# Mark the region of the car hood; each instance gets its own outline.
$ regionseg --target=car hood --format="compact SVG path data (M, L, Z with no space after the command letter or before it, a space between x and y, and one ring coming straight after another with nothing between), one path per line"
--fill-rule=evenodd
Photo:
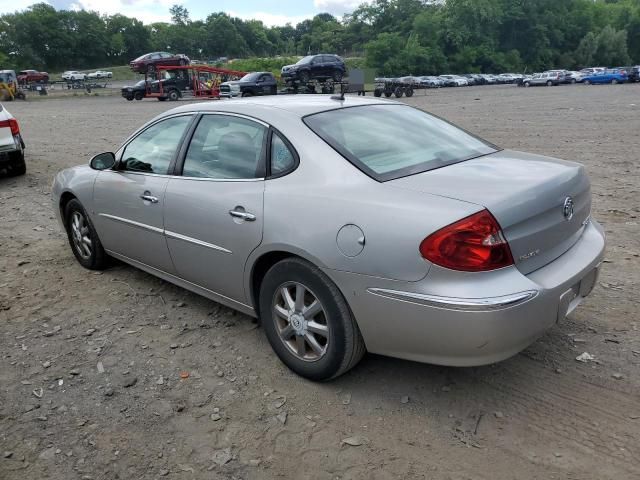
M545 265L566 251L576 242L589 219L591 207L590 183L582 165L575 163L527 153L504 150L492 154L388 182L392 186L464 201L487 208L499 222L510 245L517 266L524 274L529 273ZM572 198L573 216L567 219L564 214L565 203L568 197Z

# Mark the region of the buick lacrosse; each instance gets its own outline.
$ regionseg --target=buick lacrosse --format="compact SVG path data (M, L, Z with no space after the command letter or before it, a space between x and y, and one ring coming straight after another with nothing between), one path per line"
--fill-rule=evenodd
M368 352L443 365L468 366L497 362L516 354L569 314L594 288L606 244L602 227L591 216L590 182L581 164L498 148L434 116L400 103L377 99L302 95L185 105L161 114L134 133L115 153L98 154L87 164L58 172L53 187L54 208L79 264L90 269L105 268L111 256L180 286L259 319L276 354L292 371L314 380L327 380L348 371Z

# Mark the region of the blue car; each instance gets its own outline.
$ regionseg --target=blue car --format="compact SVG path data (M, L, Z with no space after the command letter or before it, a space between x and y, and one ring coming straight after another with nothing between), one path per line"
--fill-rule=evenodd
M596 73L583 77L583 83L588 85L593 84L614 84L623 83L628 81L628 77L626 71L617 69L608 69L603 72Z

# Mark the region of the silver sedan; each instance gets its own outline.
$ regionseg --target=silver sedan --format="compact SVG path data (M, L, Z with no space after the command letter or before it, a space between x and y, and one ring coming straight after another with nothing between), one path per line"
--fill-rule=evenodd
M443 365L468 366L497 362L516 354L569 314L594 287L606 244L602 228L591 216L590 182L581 164L498 148L434 116L402 104L378 99L300 95L180 106L157 117L136 131L116 152L96 155L89 164L60 171L53 182L53 206L78 261L88 269L104 269L112 256L159 277L259 319L276 354L292 371L314 380L327 380L348 371L368 352Z

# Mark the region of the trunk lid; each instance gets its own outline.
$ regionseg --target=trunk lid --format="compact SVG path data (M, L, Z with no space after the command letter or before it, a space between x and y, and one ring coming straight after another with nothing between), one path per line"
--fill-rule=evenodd
M590 216L591 204L590 183L582 165L533 154L505 150L496 153L426 172L386 182L391 186L457 199L485 207L493 214L500 224L511 249L516 266L524 275L533 272L554 260L565 252L579 239ZM569 197L573 204L573 215L569 218L569 206L564 207Z

